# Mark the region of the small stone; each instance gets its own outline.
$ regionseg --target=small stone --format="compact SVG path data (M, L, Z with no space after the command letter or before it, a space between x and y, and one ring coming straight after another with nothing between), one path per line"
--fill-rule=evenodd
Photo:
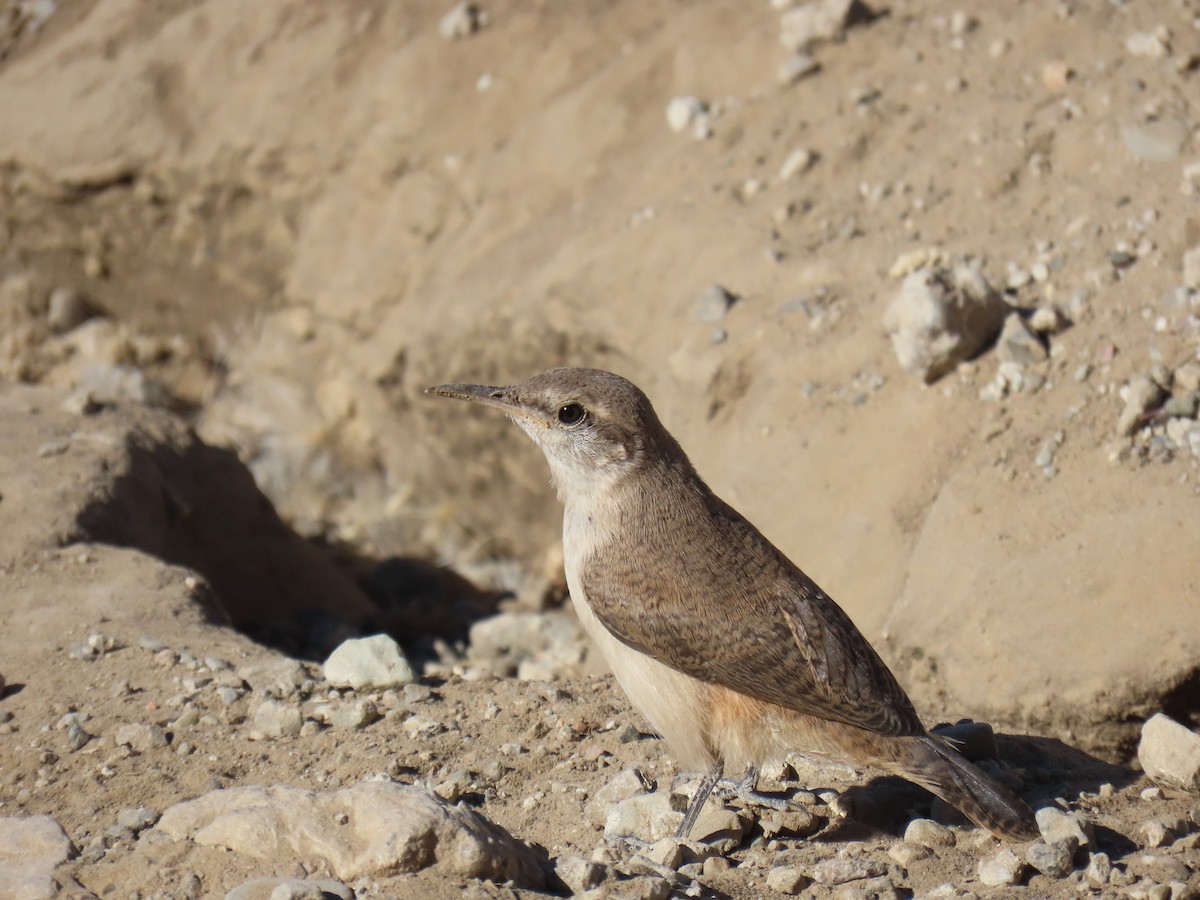
M1175 369L1173 376L1173 383L1176 389L1185 392L1194 392L1200 389L1200 363L1189 362Z
M1128 36L1125 43L1126 50L1132 55L1156 59L1165 58L1169 53L1169 47L1159 34L1152 32L1136 32Z
M732 867L728 859L722 856L712 856L704 860L702 867L702 873L703 877L710 878L727 871Z
M679 839L672 837L666 837L650 844L641 854L651 861L657 864L673 870L679 868L684 859L683 850Z
M809 54L800 52L791 55L780 65L777 71L777 76L780 83L784 85L794 84L809 75L814 74L820 70L820 64Z
M1034 332L1028 327L1020 314L1014 312L1006 317L997 345L997 356L1002 361L1011 361L1023 366L1031 365L1044 361L1047 357L1046 348Z
M1153 802L1163 800L1165 796L1163 790L1157 786L1151 786L1140 790L1139 795L1140 799L1146 802Z
M1026 860L1034 869L1051 878L1063 878L1074 869L1073 859L1074 853L1069 841L1060 841L1052 844L1041 842L1035 842L1029 845L1025 853Z
M808 170L815 161L815 156L812 151L806 148L798 148L789 154L781 166L779 172L779 179L785 181Z
M225 895L225 900L330 900L334 898L341 900L353 900L355 893L343 883L327 879L315 880L308 880L297 878L264 877L250 880L236 887Z
M120 727L117 731L114 739L117 746L126 745L137 752L144 753L159 748L167 746L168 740L165 731L158 725L130 724Z
M716 324L722 320L738 298L724 287L718 284L712 284L702 292L693 305L693 318L701 323Z
M303 665L298 660L284 658L239 667L237 674L254 692L278 698L287 698L298 692L305 684L309 677Z
M571 894L578 894L596 887L604 883L608 875L608 870L606 866L581 856L568 856L555 859L554 870L556 875L568 888Z
M373 636L345 641L329 656L323 667L323 673L326 680L335 687L349 687L357 691L383 690L402 686L415 681L415 676L409 663L396 641L385 633Z
M882 861L870 859L831 858L822 860L812 868L812 877L814 881L821 884L834 885L856 880L876 877L886 874L887 867Z
M335 728L346 730L359 730L378 720L381 716L376 704L371 699L361 699L350 704L341 706L335 709L330 716L330 723Z
M1190 137L1190 131L1183 122L1172 118L1164 118L1142 124L1125 126L1121 130L1121 137L1129 153L1139 162L1156 163L1170 162L1176 160Z
M884 324L901 367L931 383L978 353L993 340L1003 327L1010 308L976 269L961 267L956 269L918 270L905 277L899 293L889 306L884 317Z
M636 796L644 794L653 789L653 784L638 768L628 768L610 780L590 798L584 810L584 819L595 825L603 825L614 806L623 801Z
M1156 848L1168 846L1174 842L1178 837L1187 832L1187 824L1182 818L1174 816L1158 816L1139 823L1136 830L1143 847Z
M1048 90L1059 92L1065 90L1069 81L1074 75L1074 70L1063 60L1052 60L1042 65L1041 79L1043 84Z
M819 43L839 38L846 29L871 17L871 10L859 0L812 0L805 4L785 12L780 19L780 39L784 46L792 51L804 51Z
M1047 306L1037 308L1031 316L1028 323L1029 327L1038 334L1047 335L1057 334L1062 328L1064 321L1062 316L1056 308Z
M898 842L888 849L888 857L901 866L907 868L914 862L929 858L933 853L927 846L903 842Z
M667 793L654 793L635 796L617 803L606 816L604 827L606 839L635 836L644 840L655 841L675 833L683 818L683 814L675 810Z
M1117 432L1119 436L1129 435L1139 428L1145 415L1161 403L1164 395L1162 388L1148 376L1138 373L1131 377L1128 384L1121 393L1126 403L1117 421Z
M672 99L667 105L665 115L669 127L673 132L680 133L693 126L707 114L708 108L706 104L698 98L693 96L679 96Z
M1088 885L1095 890L1099 890L1107 884L1113 867L1109 856L1101 851L1090 854L1089 861L1084 873L1084 877Z
M1044 807L1036 811L1035 816L1039 830L1046 844L1064 843L1075 848L1094 846L1093 826L1087 816L1079 812L1065 812L1055 807Z
M83 298L71 288L60 287L51 291L48 298L46 320L48 326L56 333L63 333L71 330L93 316L94 312Z
M479 31L486 23L486 15L473 3L464 1L456 5L443 16L439 23L439 33L445 40L453 40L465 38Z
M1190 791L1200 791L1200 736L1189 729L1163 714L1159 713L1150 718L1143 726L1138 749L1138 759L1147 776L1158 783L1178 787Z
M956 839L953 831L947 827L930 819L913 819L906 828L903 841L934 850L939 849L951 848L956 845Z
M1183 284L1188 290L1195 291L1200 290L1200 244L1186 251L1183 256Z
M117 816L118 825L131 831L136 834L156 824L161 815L159 811L151 808L139 807L140 808L122 809Z
M80 725L78 721L72 721L68 727L67 740L67 744L71 751L76 751L81 750L86 744L92 740L94 736L90 734Z
M294 737L299 735L304 722L304 716L299 708L273 700L268 700L260 704L255 711L253 719L255 728L268 738Z
M1016 884L1020 881L1024 873L1025 863L1011 848L1004 847L978 862L978 875L981 882L985 885L991 887Z
M1162 416L1184 419L1196 419L1197 409L1200 404L1200 391L1190 391L1188 392L1177 392L1164 403L1161 410Z
M811 879L799 868L794 866L777 866L770 869L766 878L767 886L772 890L787 895L794 895L798 894L811 883Z

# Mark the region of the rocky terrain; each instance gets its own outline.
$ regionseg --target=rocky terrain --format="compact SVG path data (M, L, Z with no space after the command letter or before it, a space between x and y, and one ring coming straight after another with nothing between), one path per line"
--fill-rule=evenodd
M1200 267L1200 7L1190 0L801 2L425 3L196 0L0 1L0 897L668 897L1200 896ZM971 754L1036 807L1043 840L1006 846L903 782L793 755L764 773L764 788L794 801L782 814L714 797L689 842L670 839L694 784L632 711L565 606L557 505L540 454L501 417L427 400L422 389L447 380L506 384L559 364L609 367L641 384L706 479L842 603L903 681L927 723L956 724Z

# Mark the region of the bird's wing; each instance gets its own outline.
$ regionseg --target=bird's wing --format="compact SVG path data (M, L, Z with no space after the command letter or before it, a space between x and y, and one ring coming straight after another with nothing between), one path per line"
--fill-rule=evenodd
M739 520L744 526L719 529L710 547L682 547L677 535L643 536L638 552L623 552L614 547L593 556L582 572L588 603L601 623L623 643L703 682L720 685L744 695L826 720L849 724L885 735L924 734L924 729L908 697L881 659L840 607L733 510L721 504L721 515ZM647 572L643 561L650 558L662 564ZM771 551L764 563L763 549Z

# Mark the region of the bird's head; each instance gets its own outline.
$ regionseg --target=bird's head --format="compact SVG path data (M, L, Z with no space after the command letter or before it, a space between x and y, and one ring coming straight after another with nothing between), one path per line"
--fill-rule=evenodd
M519 383L503 387L466 384L448 384L429 388L426 393L465 400L501 409L529 435L545 454L560 496L565 500L607 491L625 475L643 465L647 457L661 447L663 439L673 442L661 425L647 396L636 386L622 377L602 370L578 368L556 368Z

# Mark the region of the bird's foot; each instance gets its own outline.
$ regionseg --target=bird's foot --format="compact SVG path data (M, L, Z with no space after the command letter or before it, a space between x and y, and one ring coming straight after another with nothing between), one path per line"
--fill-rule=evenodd
M757 768L751 766L740 780L724 779L718 783L717 790L721 795L723 799L736 799L748 806L769 809L777 811L785 811L791 808L792 804L788 798L759 792L756 788L758 775Z

